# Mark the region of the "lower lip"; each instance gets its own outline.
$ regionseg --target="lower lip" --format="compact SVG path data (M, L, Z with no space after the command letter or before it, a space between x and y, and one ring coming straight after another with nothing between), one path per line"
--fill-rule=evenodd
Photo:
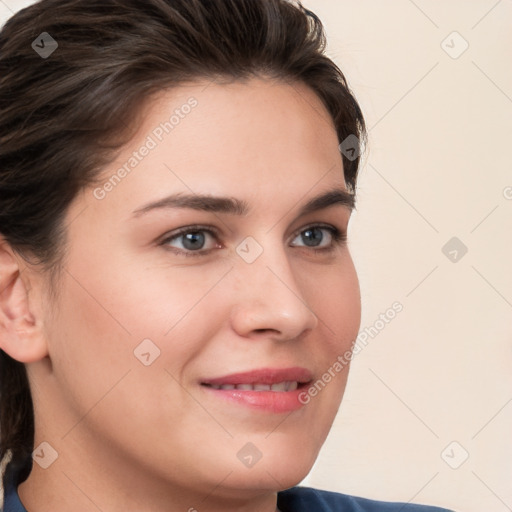
M305 404L299 400L299 396L304 392L305 386L300 386L297 390L284 392L270 391L249 391L233 389L229 390L216 389L208 386L202 386L202 388L220 398L227 400L252 408L274 413L282 413L291 412L302 408Z

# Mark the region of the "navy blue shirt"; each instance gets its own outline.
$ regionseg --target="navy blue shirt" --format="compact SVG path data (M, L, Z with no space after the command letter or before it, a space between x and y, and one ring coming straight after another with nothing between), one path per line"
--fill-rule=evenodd
M419 505L376 501L333 492L324 491L305 487L294 487L278 493L277 506L281 512L452 512L442 508ZM4 480L5 492L3 512L27 512L18 497L17 486L20 482L18 471L9 464Z

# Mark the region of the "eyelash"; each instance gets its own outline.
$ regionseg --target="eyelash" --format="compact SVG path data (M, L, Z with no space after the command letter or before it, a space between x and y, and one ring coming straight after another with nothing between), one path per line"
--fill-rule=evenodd
M338 247L344 245L347 241L347 233L341 231L337 228L331 225L319 224L313 224L302 228L293 234L293 240L303 232L315 228L324 229L330 232L333 241L331 245L327 247L319 248L304 246L299 246L302 248L308 248L316 254L328 254L332 252ZM200 225L192 225L183 228L162 240L158 245L165 246L170 242L186 234L201 232L205 232L218 239L220 235L218 231L214 228ZM189 257L206 256L216 249L199 250L195 251L178 249L174 247L167 247L167 249L177 254Z

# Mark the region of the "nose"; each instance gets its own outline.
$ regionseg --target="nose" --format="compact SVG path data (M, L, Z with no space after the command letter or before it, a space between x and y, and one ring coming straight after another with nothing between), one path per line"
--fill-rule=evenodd
M248 263L242 259L238 260L234 270L234 278L236 282L231 318L232 327L241 336L255 339L266 337L279 341L284 341L297 339L315 328L318 323L318 318L307 302L293 269L286 254L285 250L282 246L270 249L266 248L260 256L253 263Z

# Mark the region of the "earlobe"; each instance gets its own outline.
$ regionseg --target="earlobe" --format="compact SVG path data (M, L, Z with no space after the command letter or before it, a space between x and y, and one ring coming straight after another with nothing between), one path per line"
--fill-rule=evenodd
M16 256L13 250L4 239L0 237L0 348L15 360L25 363L33 362L42 359L48 355L46 342L42 327L42 318L38 318L34 305L29 298L29 278L22 273L28 273L27 267L22 267L20 258Z

